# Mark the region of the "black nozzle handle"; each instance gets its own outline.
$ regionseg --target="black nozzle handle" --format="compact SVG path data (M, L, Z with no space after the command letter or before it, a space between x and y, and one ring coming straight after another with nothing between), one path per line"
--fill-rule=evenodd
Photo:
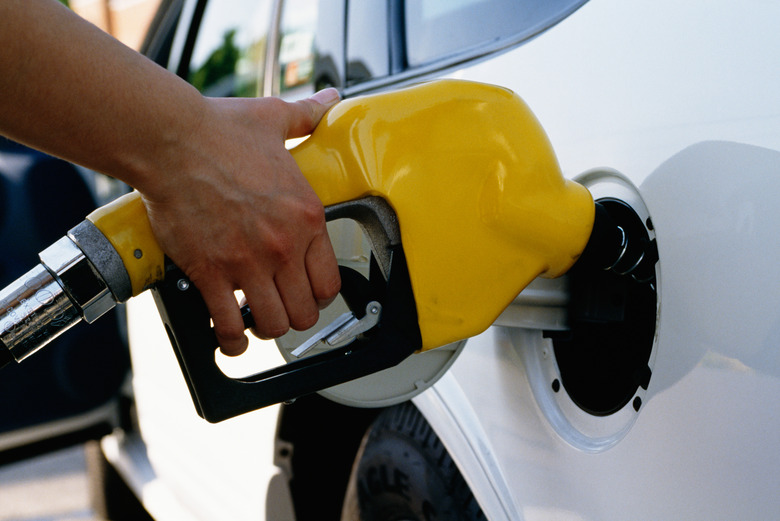
M224 374L216 364L215 351L219 347L210 320L210 316L200 293L179 269L169 264L164 280L152 287L153 295L197 411L206 421L217 422L269 405L292 400L396 365L421 348L422 342L413 292L395 215L384 200L374 197L326 208L326 219L351 218L360 224L372 244L372 259L368 279L348 268L340 267L342 278L341 296L356 316L364 312L366 302L374 300L382 304L382 315L378 324L350 344L293 361L248 377L232 378ZM242 310L245 326L252 327L251 311L246 307Z

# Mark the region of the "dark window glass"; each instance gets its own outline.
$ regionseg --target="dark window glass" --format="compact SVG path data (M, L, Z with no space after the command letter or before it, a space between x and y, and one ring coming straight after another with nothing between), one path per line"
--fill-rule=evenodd
M272 20L272 0L221 0L210 2L207 6L202 19L189 64L187 80L207 96L233 96L254 97L262 94L268 31Z
M389 44L388 35L388 6L386 0L353 0L349 2L347 18L347 85L353 85L374 78L387 76L390 72Z
M150 24L148 32L141 47L140 51L158 64L164 67L168 66L174 34L179 23L183 4L183 0L173 0L164 4L159 8Z
M280 25L280 37L278 54L279 72L280 76L279 93L284 94L290 91L301 89L311 90L314 76L315 54L315 39L319 7L319 0L286 0L284 4Z
M406 0L404 13L407 43L407 62L409 67L416 67L457 54L469 49L510 37L519 38L530 36L554 24L582 4L586 0Z
M326 87L342 87L345 74L344 69L345 7L344 0L318 0L318 18L315 43L315 54L314 89L319 90Z
M344 31L345 9L344 0L284 0L282 4L277 51L277 76L273 93L287 99L299 99L325 87L342 87L344 75Z

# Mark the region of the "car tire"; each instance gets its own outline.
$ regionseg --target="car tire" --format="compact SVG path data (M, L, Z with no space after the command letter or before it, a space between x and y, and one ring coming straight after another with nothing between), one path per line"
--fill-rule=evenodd
M348 486L342 513L342 521L468 521L485 520L484 516L472 493L449 454L424 417L410 402L388 409L378 416L367 432L357 455Z
M86 443L85 453L88 481L88 489L91 506L97 519L107 521L153 521L152 517L147 513L138 499L122 478L105 457L97 440Z

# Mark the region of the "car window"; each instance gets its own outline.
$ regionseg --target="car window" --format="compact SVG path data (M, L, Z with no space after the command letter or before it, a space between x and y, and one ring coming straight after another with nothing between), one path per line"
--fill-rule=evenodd
M280 35L278 55L279 73L279 94L284 94L297 89L313 90L311 86L314 74L315 49L314 45L319 4L319 0L289 0L284 2L284 6L280 23Z
M221 0L211 2L206 6L192 51L186 79L203 93L210 96L231 96L250 97L262 95L268 32L271 25L273 9L273 0Z
M347 66L347 85L356 84L374 78L386 77L390 72L390 62L388 32L389 26L387 0L354 0L349 2L347 14L347 35L346 44Z
M170 71L174 72L183 77L186 77L186 68L182 67L185 57L190 28L193 23L198 4L196 0L183 0L182 4L172 39L171 47L167 63L162 62ZM180 68L184 70L185 74L182 74Z
M582 4L585 0L407 0L405 4L404 17L406 40L406 58L408 67L414 68L484 45L511 37L515 39L532 36L557 22Z
M344 0L286 0L282 2L277 45L277 69L272 93L287 99L299 99L325 87L342 87L344 72Z
M176 28L180 23L184 0L170 0L166 2L162 2L154 17L150 23L149 28L139 51L163 67L168 67Z

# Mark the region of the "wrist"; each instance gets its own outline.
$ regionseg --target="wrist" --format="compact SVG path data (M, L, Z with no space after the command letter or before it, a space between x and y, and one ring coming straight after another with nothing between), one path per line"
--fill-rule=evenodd
M206 99L197 90L182 81L183 88L171 89L160 101L163 108L148 125L133 146L126 146L122 148L126 155L118 158L117 171L108 173L125 182L149 198L161 200L174 191L177 184L182 181L181 177L195 168L205 147L203 126L209 119L210 107Z

